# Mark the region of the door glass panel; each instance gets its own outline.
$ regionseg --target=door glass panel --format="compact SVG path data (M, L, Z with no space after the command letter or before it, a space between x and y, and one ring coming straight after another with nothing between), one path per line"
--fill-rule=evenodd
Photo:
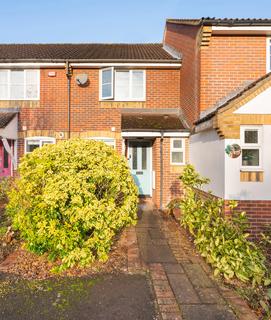
M8 154L5 148L3 146L4 150L4 168L8 168L9 166L9 162L8 159L9 161L8 157L9 159Z
M137 161L137 151L138 151L136 146L132 147L132 166L133 170L137 170L138 166Z
M146 170L147 168L147 150L146 146L143 146L142 149L142 170Z

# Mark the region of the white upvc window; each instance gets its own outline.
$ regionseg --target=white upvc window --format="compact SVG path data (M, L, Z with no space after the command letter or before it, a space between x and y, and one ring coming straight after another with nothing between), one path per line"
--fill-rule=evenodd
M145 70L134 70L122 69L106 68L100 70L100 99L103 100L126 101L144 101L146 93L146 77Z
M116 147L116 140L114 138L106 137L88 137L90 138L86 138L90 140L101 141L112 147L114 150Z
M185 163L185 139L183 138L171 138L170 145L170 164L173 165L184 165Z
M261 169L262 167L262 139L263 141L262 132L262 127L260 126L241 126L240 130L242 131L240 132L241 142L242 154L241 159L242 163L241 164L242 169L248 170L253 169Z
M36 69L29 69L25 70L21 69L13 69L9 70L5 69L0 69L0 100L38 100L40 93L40 71Z
M42 147L43 145L50 144L55 144L57 139L50 137L39 136L41 137L31 137L25 138L25 153L30 153L36 149Z
M271 37L269 37L268 36L267 41L266 54L267 52L266 63L267 73L270 72L271 72Z

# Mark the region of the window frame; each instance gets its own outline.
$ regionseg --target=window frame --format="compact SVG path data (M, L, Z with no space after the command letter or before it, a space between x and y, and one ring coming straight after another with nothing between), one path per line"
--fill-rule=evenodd
M40 69L0 69L0 71L6 71L7 73L7 81L8 93L7 98L3 99L0 96L0 101L21 101L19 100L28 101L35 101L40 100ZM23 71L24 73L23 77L24 79L24 97L21 99L17 99L11 98L11 72L13 71ZM28 71L36 71L37 73L37 97L35 98L26 98L26 86L27 88L26 79L26 72Z
M140 101L146 101L146 70L144 69L130 69L120 68L108 67L110 68L106 68L100 69L100 82L99 80L100 86L99 91L100 101L114 101L119 102ZM129 98L125 99L120 99L116 98L116 73L119 71L128 71L129 73ZM132 86L133 71L139 71L143 72L143 93L142 97L138 98L131 98ZM113 70L113 74L112 79L113 79L112 84L112 93L113 93L112 97L102 97L102 76L103 70L107 70L109 69Z
M186 143L185 138L177 138L172 137L170 140L170 165L184 165L186 164L185 155L186 148L185 141ZM183 154L183 161L181 162L173 162L172 155L173 152L182 152ZM181 140L182 142L182 148L174 148L174 141L176 140Z
M108 145L108 146L112 146L114 150L115 148L116 150L116 140L115 138L109 137L91 136L93 137L89 137L85 138L88 140L92 140L101 141ZM108 144L106 141L107 139L109 142ZM110 143L111 141L112 143L112 144Z
M29 137L25 138L24 149L25 154L29 154L32 152L27 151L27 142L31 140L35 140L39 141L39 148L42 147L42 142L50 142L48 141L53 142L50 144L55 144L56 142L56 138L52 137L44 136L36 136L32 137Z
M100 69L99 78L100 90L100 99L101 101L106 100L110 100L114 98L114 86L115 78L114 80L115 75L114 71L114 67L108 67L106 68ZM110 95L107 97L103 97L102 92L103 81L102 83L103 76L103 72L108 71L110 70L111 72L111 80L112 78L111 87L111 95Z
M262 126L247 125L245 126L241 126L240 129L240 141L242 153L240 159L241 157L241 168L244 172L245 171L262 170L262 155L263 135L263 130ZM259 165L257 166L244 166L243 163L243 149L249 149L259 150ZM258 132L258 143L245 143L245 131L254 131L257 130Z
M267 73L271 72L271 37L267 37L266 42L266 71Z

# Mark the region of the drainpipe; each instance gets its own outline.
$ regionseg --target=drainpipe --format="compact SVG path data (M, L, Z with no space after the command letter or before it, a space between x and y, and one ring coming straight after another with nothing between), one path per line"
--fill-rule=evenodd
M67 121L68 123L68 139L70 139L71 131L71 85L72 69L68 60L66 62L65 69L67 80L67 85L68 103Z
M164 209L163 208L163 147L164 133L165 132L161 131L160 146L160 210Z

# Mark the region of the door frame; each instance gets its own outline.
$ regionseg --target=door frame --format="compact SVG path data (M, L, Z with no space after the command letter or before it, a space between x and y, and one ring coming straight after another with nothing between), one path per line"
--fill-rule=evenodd
M140 196L148 196L152 197L153 193L153 140L149 139L138 139L134 138L132 139L127 139L127 155L128 161L130 161L129 156L130 152L130 145L131 141L133 143L138 142L138 143L142 142L146 142L150 144L149 148L150 150L149 155L150 153L150 189L150 193L145 195L144 194ZM130 162L129 163L129 168L130 166ZM131 167L130 170L132 170Z

